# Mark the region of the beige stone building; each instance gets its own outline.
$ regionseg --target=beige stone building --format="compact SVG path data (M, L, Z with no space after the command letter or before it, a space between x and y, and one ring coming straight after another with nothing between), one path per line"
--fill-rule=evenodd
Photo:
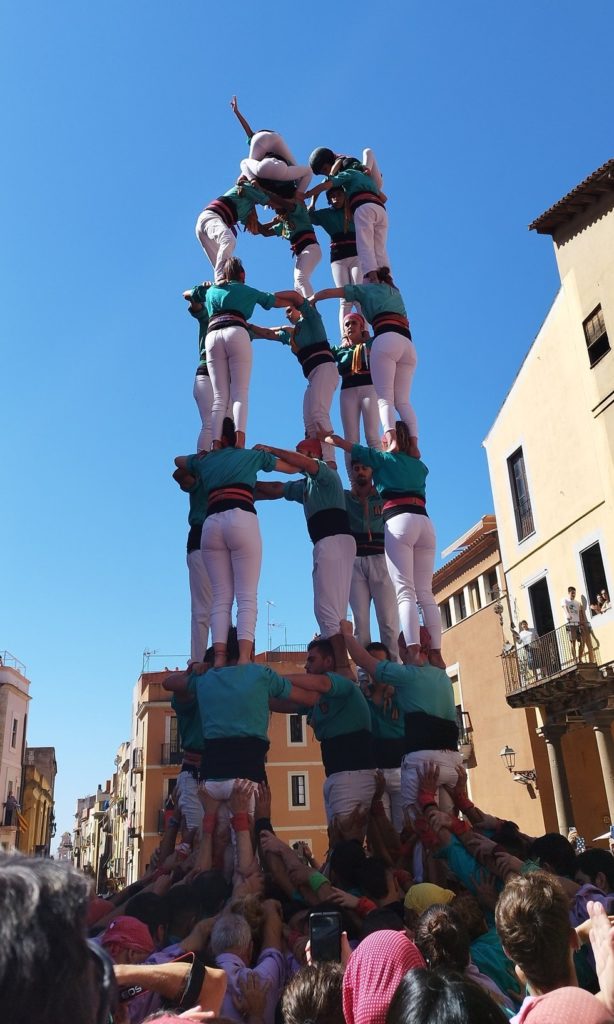
M42 856L49 856L51 840L55 834L54 803L54 790L57 767L54 747L28 747L25 754L23 770L22 815L27 827L20 832L18 845L20 852Z
M19 814L14 802L21 806L22 792L22 770L26 741L30 683L25 674L25 666L9 652L5 651L0 654L0 850L11 851L17 848L19 825Z
M600 833L614 816L614 749L611 728L614 711L614 612L608 600L614 584L614 355L610 349L614 326L614 160L610 160L534 221L531 229L552 236L561 284L555 298L484 443L494 500L503 570L514 624L524 620L536 631L534 640L514 648L503 662L507 702L524 716L531 707L548 754L558 825L562 832L573 822L589 839ZM570 586L575 587L588 624L568 630L564 602ZM590 613L600 591L607 597L603 612Z

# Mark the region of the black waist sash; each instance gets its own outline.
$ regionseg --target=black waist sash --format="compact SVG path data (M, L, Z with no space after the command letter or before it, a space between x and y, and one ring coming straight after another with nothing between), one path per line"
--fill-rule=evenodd
M310 538L314 544L318 541L326 537L340 534L351 535L348 512L344 509L336 508L327 508L314 513L307 521L307 526Z
M405 753L411 753L426 750L445 750L454 751L458 750L459 732L457 722L420 712L406 712L404 721L405 727Z
M306 229L294 233L290 235L290 240L291 250L296 257L306 248L310 245L318 244L316 235L313 230Z
M369 730L365 729L321 740L321 747L322 759L327 777L338 772L365 770L377 768L373 747L373 737Z
M355 257L357 254L356 241L356 237L355 233L337 232L331 236L330 249L330 263L346 258Z
M269 746L269 742L258 737L235 736L221 739L206 739L202 768L202 774L205 779L222 779L245 778L255 782L262 782L266 780L265 761Z
M244 315L240 312L229 309L217 311L211 317L207 329L207 334L213 331L224 328L237 326L247 329L247 321Z
M399 334L405 337L411 342L412 338L408 318L398 313L392 312L382 312L375 315L371 321L374 333L374 338L382 334L391 332Z
M345 374L341 374L341 391L360 386L373 384L371 373L369 369L356 372L349 372Z
M396 738L374 738L374 751L378 768L399 768L403 757L405 753L405 741L402 737Z
M196 372L196 376L209 376L209 372L206 363L198 365Z
M382 511L382 515L385 522L398 515L407 513L428 516L426 509L426 502L424 496L413 492L401 492L383 491L381 496L384 500Z
M206 518L213 514L237 508L256 514L256 510L254 506L254 488L244 483L229 483L209 491Z
M187 553L188 555L195 550L200 550L202 530L203 523L199 524L194 524L190 526L187 541Z
M308 378L312 370L319 365L326 362L334 362L334 357L329 342L325 340L298 350L296 354L298 360L301 366L305 378Z
M385 204L378 194L368 191L361 191L348 196L348 202L350 210L353 215L357 208L368 203L372 203L385 209Z
M356 543L357 548L356 557L361 557L384 554L384 533L370 533L362 532L360 533L353 533Z
M236 206L233 200L227 196L222 196L212 201L205 209L215 213L226 225L232 229L236 236L236 231L234 227L238 220L238 214Z

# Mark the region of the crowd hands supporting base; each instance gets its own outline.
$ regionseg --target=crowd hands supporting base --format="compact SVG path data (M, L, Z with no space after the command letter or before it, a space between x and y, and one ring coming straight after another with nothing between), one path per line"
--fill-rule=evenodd
M6 854L0 857L0 1002L4 1024L121 1024L184 1019L257 1024L415 1024L507 1021L589 1024L614 1020L614 930L609 913L614 896L614 860L606 850L589 849L577 856L568 840L558 834L530 837L513 824L475 806L468 796L465 770L458 766L454 783L442 786L439 764L424 759L418 769L415 801L398 832L385 812L385 774L376 771L372 799L330 819L326 861L318 865L306 844L287 845L275 831L268 784L245 779L199 785L200 825L194 832L179 812L168 819L164 836L142 879L125 889L101 898L77 870L52 861ZM340 941L332 960L318 957L311 916L339 927Z

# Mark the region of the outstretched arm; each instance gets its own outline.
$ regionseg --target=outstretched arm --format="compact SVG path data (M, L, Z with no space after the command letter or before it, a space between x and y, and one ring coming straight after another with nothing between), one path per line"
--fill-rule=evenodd
M340 632L343 634L348 653L356 665L366 671L370 676L374 676L379 662L367 652L353 635L353 624L347 620L343 620L340 624Z
M325 431L323 431L318 434L320 440L333 445L336 447L340 448L347 452L351 452L353 447L353 443L336 434L330 434Z
M293 688L299 688L304 691L319 693L327 693L331 688L331 683L330 679L327 675L300 673L295 673L284 676L291 682ZM296 700L296 698L291 697L290 700Z
M317 198L321 193L330 189L334 185L333 181L329 179L322 182L315 186L311 189L305 192L304 198L307 199L313 198Z
M284 484L280 482L265 482L257 481L254 491L254 496L255 500L274 500L284 498Z
M247 327L250 334L253 338L273 340L274 341L281 341L277 332L286 328L280 328L282 327L272 329L248 323Z
M285 291L279 291L274 293L276 298L275 307L283 307L288 305L292 305L296 307L300 307L304 301L304 296L294 290L287 290Z
M294 473L296 470L305 471L311 475L317 475L319 468L317 460L299 453L266 445L259 444L254 446L254 450L268 451L282 461L282 464L292 467L289 471ZM288 470L281 470L287 473ZM279 469L279 462L277 467Z
M344 287L340 288L329 288L318 291L310 300L312 305L321 300L336 298L344 298L345 294Z
M169 691L180 694L185 693L188 689L189 676L190 674L187 669L186 671L172 673L163 680L163 688Z
M231 109L239 121L246 133L249 141L255 133L245 118L239 110L238 105L237 97L233 96L230 102Z

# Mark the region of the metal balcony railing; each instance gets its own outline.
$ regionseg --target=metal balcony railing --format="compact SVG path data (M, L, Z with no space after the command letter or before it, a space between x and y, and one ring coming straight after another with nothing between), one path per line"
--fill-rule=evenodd
M181 764L182 760L182 751L177 740L172 742L161 744L161 759L160 763L163 765L170 765Z
M566 673L580 665L600 666L599 651L594 647L590 628L566 625L543 635L527 645L520 645L501 655L502 659L507 697L531 687L538 686L548 680Z

